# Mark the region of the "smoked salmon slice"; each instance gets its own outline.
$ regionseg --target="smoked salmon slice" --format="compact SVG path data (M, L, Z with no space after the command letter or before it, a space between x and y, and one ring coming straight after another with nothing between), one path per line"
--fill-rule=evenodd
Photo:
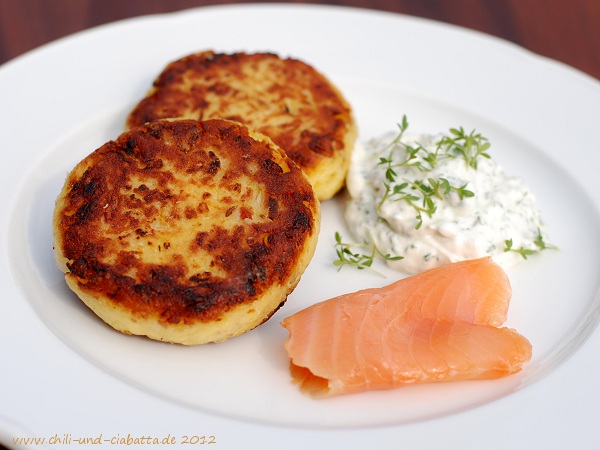
M506 273L490 257L449 264L400 280L385 287L369 289L347 294L315 304L283 320L282 324L290 333L284 345L290 359L291 376L303 391L316 397L329 396L375 389L389 389L408 384L457 380L497 378L518 372L531 357L531 343L513 329L499 328L506 320L511 294L511 287Z

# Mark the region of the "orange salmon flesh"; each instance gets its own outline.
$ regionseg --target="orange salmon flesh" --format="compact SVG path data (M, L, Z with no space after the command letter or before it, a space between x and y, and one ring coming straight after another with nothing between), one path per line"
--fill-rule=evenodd
M313 305L283 320L282 324L290 334L284 345L290 359L291 375L302 391L316 397L322 397L378 389L389 389L409 384L461 380L498 378L518 372L531 359L532 347L528 340L512 329L499 327L505 322L512 291L507 274L490 257L445 265L401 280L382 288L367 289L339 296Z

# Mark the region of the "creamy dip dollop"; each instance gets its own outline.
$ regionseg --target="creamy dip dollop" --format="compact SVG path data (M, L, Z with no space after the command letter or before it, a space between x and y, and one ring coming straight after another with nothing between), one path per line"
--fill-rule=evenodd
M524 259L527 255L545 248L546 236L534 195L521 179L509 176L484 150L476 158L467 159L460 152L461 142L455 134L411 134L390 132L357 146L353 154L347 180L349 198L345 212L345 219L354 239L367 246L375 246L379 254L403 257L388 262L389 267L410 273L416 273L452 262L491 255L499 264L507 266ZM487 140L478 134L479 150L489 148ZM450 144L439 146L445 137ZM452 142L456 142L459 147L452 149ZM435 187L438 195L431 193ZM423 197L430 197L424 204ZM443 187L451 186L448 192Z

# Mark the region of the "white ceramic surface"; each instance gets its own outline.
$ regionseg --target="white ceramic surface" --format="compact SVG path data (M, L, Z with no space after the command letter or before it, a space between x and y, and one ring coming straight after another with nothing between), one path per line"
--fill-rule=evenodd
M595 187L600 166L600 83L586 75L489 36L434 22L373 11L323 6L252 5L202 8L169 15L144 17L99 27L52 43L0 67L0 119L2 134L1 282L0 356L4 364L0 377L0 443L10 444L17 437L62 438L99 438L109 447L113 438L141 437L174 438L180 447L185 436L215 436L215 449L328 448L476 449L483 448L599 448L600 434L595 431L600 393L600 336L596 329L600 307L600 200ZM386 278L345 267L339 272L333 265L335 230L349 237L343 222L341 197L325 203L318 252L285 306L264 326L226 343L188 348L117 334L94 316L67 288L53 260L51 214L66 173L89 152L121 133L126 115L167 62L202 49L268 51L299 58L317 67L336 83L354 106L362 140L394 128L405 113L413 131L434 132L457 126L478 130L492 141L491 153L510 173L523 177L537 196L551 239L561 250L544 252L508 270L514 288L508 323L531 340L535 355L522 373L500 380L417 386L322 400L306 398L290 382L287 357L282 346L287 332L278 324L283 318L315 302L359 288L386 284L403 275L380 267Z

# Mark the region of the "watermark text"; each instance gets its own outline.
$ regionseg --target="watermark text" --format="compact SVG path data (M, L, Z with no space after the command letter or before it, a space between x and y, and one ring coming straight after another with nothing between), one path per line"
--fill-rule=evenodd
M169 434L161 436L151 435L139 435L125 434L107 435L101 434L94 436L79 436L69 433L65 433L44 437L12 437L12 445L16 447L53 446L85 445L124 446L147 446L151 445L158 446L168 445L172 446L181 445L212 445L217 444L217 440L215 436L211 435L202 435L198 434L190 435L176 435Z

